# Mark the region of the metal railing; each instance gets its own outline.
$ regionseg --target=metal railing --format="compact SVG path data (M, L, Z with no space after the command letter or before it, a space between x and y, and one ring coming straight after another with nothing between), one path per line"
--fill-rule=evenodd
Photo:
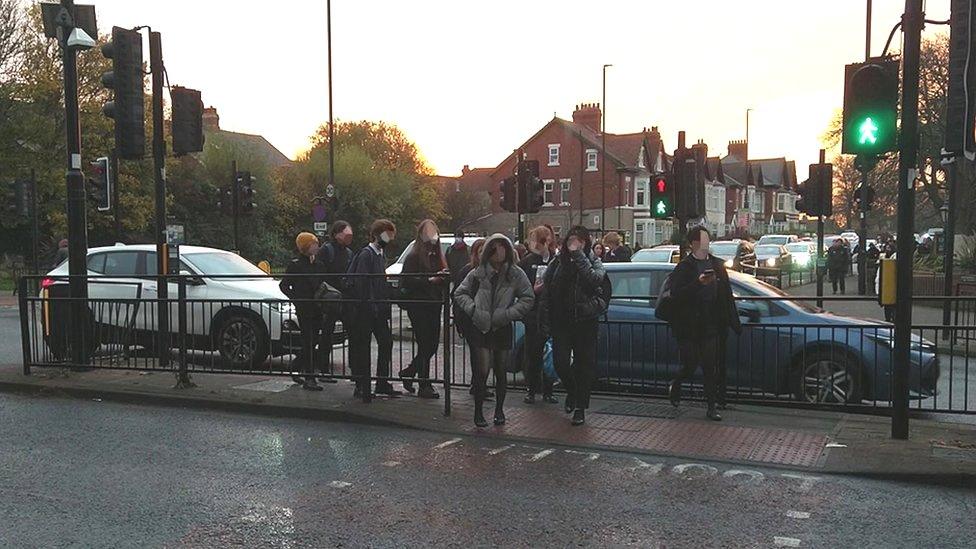
M83 301L88 321L81 328L67 324L68 308L77 301L67 296L66 276L40 290L38 277L21 278L20 311L25 375L37 366L166 371L184 383L193 374L304 375L294 357L301 344L295 302L285 299L224 299L207 296L202 290L226 280L247 279L266 285L273 277L249 276L166 277L176 288L165 301L154 296L153 285L158 277L88 277L89 297ZM885 413L891 408L893 365L892 325L886 323L787 310L776 302L816 301L817 297L763 296L737 298L744 323L742 335L729 334L724 355L727 393L729 401ZM438 347L431 360L430 382L443 387L445 414L451 411L451 386L465 386L471 383L470 355L465 340L454 330L450 297L445 290L443 300L413 300L391 289L389 299L367 301L345 298L338 302L345 307L332 338L320 340L315 360L321 377L356 380L348 335L359 327L350 312L367 307L390 307L390 371L377 375L378 344L369 345L371 380L419 381L400 377L399 372L411 364L419 349L407 310L412 304L436 308L441 314ZM679 367L677 344L668 325L653 318L654 296L615 296L610 315L600 321L597 340L596 392L662 397ZM915 324L908 380L913 410L944 413L976 413L976 390L969 391L970 377L976 378L976 345L971 338L976 326L976 297L928 298L951 300L958 311L952 326ZM520 367L525 361L521 332L518 328L511 360ZM156 324L159 307L168 307L172 326L165 334ZM360 277L369 280L395 278L387 275L331 275L336 284ZM72 362L74 345L83 346L85 363ZM839 302L874 301L871 297L822 298ZM508 378L509 385L524 385L522 374L516 371ZM700 378L692 381L692 398L701 394ZM626 316L618 312L623 305L630 309Z

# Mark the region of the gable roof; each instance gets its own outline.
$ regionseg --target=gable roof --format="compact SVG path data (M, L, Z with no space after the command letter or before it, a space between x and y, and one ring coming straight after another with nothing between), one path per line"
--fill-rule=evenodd
M274 168L293 165L293 161L290 159L262 136L258 135L241 133L223 130L207 131L205 135L218 135L221 139L225 140L232 145L240 146L244 150L250 151L257 155Z

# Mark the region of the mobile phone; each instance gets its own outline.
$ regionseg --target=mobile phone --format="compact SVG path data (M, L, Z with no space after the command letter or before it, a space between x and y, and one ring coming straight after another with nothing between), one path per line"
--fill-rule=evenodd
M705 269L702 274L706 276L710 276L714 275L715 272L714 269Z

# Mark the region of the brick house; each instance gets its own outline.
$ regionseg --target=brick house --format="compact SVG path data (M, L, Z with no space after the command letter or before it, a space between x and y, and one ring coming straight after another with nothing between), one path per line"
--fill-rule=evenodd
M791 232L799 229L799 220L795 205L798 195L795 162L784 158L748 159L748 143L743 140L729 142L728 153L720 162L726 185L726 206L725 221L731 233L748 232L754 236L773 232Z

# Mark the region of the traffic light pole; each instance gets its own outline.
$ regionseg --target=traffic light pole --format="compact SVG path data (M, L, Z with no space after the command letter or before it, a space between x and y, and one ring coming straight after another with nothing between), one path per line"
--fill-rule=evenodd
M81 133L78 98L78 83L76 49L67 47L67 39L72 29L62 25L58 29L63 58L64 100L67 153L67 172L66 176L69 255L69 295L72 301L71 308L71 360L76 365L88 364L89 358L85 337L87 321L87 242L86 193L84 177L81 168ZM73 0L61 0L61 6L71 14L75 12Z
M872 162L866 157L861 157L861 183L858 212L860 217L859 233L858 276L858 291L859 295L867 295L867 256L866 252L867 240L867 214L869 202L869 197L868 176Z
M115 242L122 242L122 235L120 215L119 192L120 185L118 180L119 172L119 160L117 152L114 148L110 156L111 172L110 177L113 177L113 186L112 207L114 219Z
M31 224L31 249L32 253L31 268L31 274L36 275L40 274L39 269L39 226L36 172L32 168L30 178L30 192L31 200L30 204Z
M897 237L897 267L892 392L893 407L892 412L891 437L897 439L907 439L909 435L908 400L908 376L910 361L913 277L912 271L914 246L915 179L917 174L918 136L918 112L921 34L923 23L923 0L906 0L903 18L903 68L900 135Z
M957 159L953 158L946 167L947 184L948 188L946 202L948 210L945 222L944 235L944 297L950 297L953 293L954 258L955 220L954 210L957 200ZM949 326L951 318L951 304L948 299L943 302L943 326ZM946 333L946 338L951 334Z
M238 179L237 163L235 159L232 163L232 203L233 233L234 252L240 254L239 235L240 194L240 185Z
M523 206L527 203L525 193L527 189L523 189L523 174L521 173L524 168L524 150L519 149L517 153L516 174L516 183L515 187L516 191L517 233L517 243L524 243L524 235L525 227Z
M817 234L817 239L816 284L816 294L818 298L817 303L818 308L823 308L823 274L825 257L824 250L824 222L823 215L818 215ZM819 162L821 165L825 164L825 149L820 149L819 156ZM823 188L822 182L816 182L821 189Z
M163 128L163 105L164 69L161 50L161 36L159 32L149 31L150 67L152 78L153 154L155 194L155 228L157 281L158 355L158 368L165 368L169 367L170 339L167 273L168 253L166 237L166 196L165 163L166 147Z

